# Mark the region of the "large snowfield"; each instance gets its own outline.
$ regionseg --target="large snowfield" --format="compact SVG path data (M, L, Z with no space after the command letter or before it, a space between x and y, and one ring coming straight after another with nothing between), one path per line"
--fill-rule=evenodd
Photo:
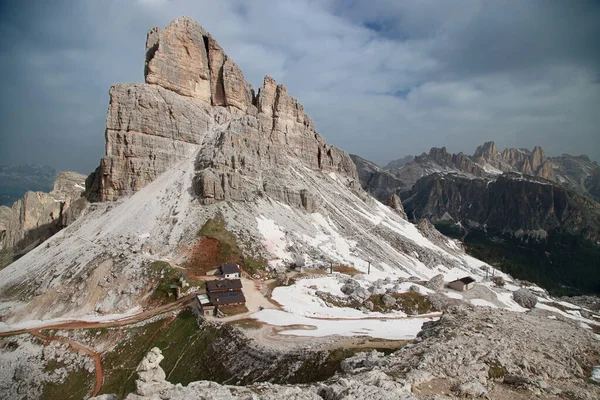
M308 336L322 337L331 335L350 336L366 336L394 340L403 340L414 339L419 331L424 322L433 320L433 318L406 318L390 319L386 318L378 319L362 319L322 320L313 318L309 318L283 311L277 310L264 310L257 313L253 314L253 318L272 325L281 326L292 326L293 328L280 331L279 334L285 335ZM303 325L303 327L298 327L298 325Z

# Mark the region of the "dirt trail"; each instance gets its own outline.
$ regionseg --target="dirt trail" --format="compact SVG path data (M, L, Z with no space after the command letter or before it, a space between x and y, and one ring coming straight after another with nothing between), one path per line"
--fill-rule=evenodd
M82 350L94 359L96 376L94 389L92 397L97 395L101 391L103 380L103 374L101 362L101 353L97 353L79 343L66 338L44 335L39 331L46 330L64 330L87 329L122 326L132 324L162 313L180 308L186 305L193 300L196 295L195 293L184 297L174 302L139 313L129 317L114 321L94 322L78 321L74 321L56 324L50 324L34 328L9 331L0 333L0 337L29 333L46 341L56 341L69 344L73 349Z
M196 293L194 293L177 300L171 303L151 309L145 311L128 317L117 320L93 322L83 321L70 321L59 323L52 323L32 328L23 329L0 332L0 337L7 336L30 333L34 331L47 330L51 329L56 330L92 329L97 328L122 326L132 324L165 312L180 308L195 299Z
M100 391L102 386L103 380L103 374L101 362L101 354L95 352L79 343L66 338L59 337L53 336L48 336L41 334L39 329L36 329L29 332L34 336L38 337L46 341L56 341L69 344L74 350L71 351L81 350L83 351L94 359L95 367L95 377L96 375L94 390L92 394L92 397L96 396Z

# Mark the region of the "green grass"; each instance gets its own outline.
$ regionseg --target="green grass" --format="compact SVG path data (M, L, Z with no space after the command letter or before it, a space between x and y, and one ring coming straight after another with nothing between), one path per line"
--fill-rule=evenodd
M236 326L246 329L257 329L261 324L253 320L242 320L223 325L204 324L199 327L195 315L189 308L170 321L166 319L153 322L141 327L119 329L128 329L128 340L122 340L113 351L105 354L102 359L105 377L101 394L114 393L120 398L124 398L128 393L135 391L136 367L149 350L155 346L161 349L165 358L160 364L167 376L168 382L186 385L197 380L210 380L221 383L240 384L250 384L257 380L278 383L303 383L326 380L337 372L341 361L346 358L362 351L370 351L377 346L375 342L373 348L343 348L327 351L273 354L268 365L268 370L250 368L246 371L230 370L242 354L246 363L263 362L269 354L248 346L249 340L236 330ZM386 348L379 350L390 354L398 348Z
M226 229L225 222L222 216L219 215L207 221L199 231L197 236L204 236L219 240L219 253L217 257L217 262L222 263L227 262L231 256L241 256L242 252L237 243L235 235Z
M231 316L244 313L247 313L248 311L247 307L244 305L238 305L240 306L228 307L219 307L220 311L227 316Z
M217 263L239 262L247 273L251 275L265 270L267 264L267 260L261 256L255 255L244 255L244 252L239 245L236 237L232 232L228 231L223 217L220 215L208 220L196 234L200 237L205 236L219 241L219 252L216 259ZM248 244L247 247L251 248Z
M194 313L187 308L171 321L165 319L153 322L142 327L129 328L129 339L122 341L115 349L104 356L102 361L105 375L104 384L100 394L116 393L119 398L123 398L129 393L135 391L135 381L137 377L136 368L143 358L152 347L159 347L163 352L164 359L160 364L167 375L167 379L173 383L181 383L185 385L196 380L208 380L222 381L229 378L227 371L214 361L218 355L211 351L211 343L218 338L218 331L210 326L199 328Z
M165 322L164 320L159 320L146 325L142 327L128 328L129 334L128 340L123 340L111 351L102 356L102 363L104 374L104 383L100 394L108 394L115 393L119 398L123 398L129 393L135 391L136 369L139 363L150 348L152 348L154 338L160 331Z
M344 265L334 265L333 267L333 271L336 272L346 274L352 276L356 275L363 274L363 272L358 270L353 267Z
M244 265L243 267L246 273L250 274L251 276L255 274L265 270L267 264L267 260L265 258L261 257L246 256L244 259Z
M498 362L493 362L489 364L488 365L489 368L488 372L488 376L490 379L494 379L503 378L508 372L506 368L501 364Z
M64 367L67 365L62 362L60 362L53 358L53 359L48 360L48 361L44 367L44 372L48 373L56 370L59 368Z
M89 373L83 369L70 372L63 383L59 383L47 382L44 387L41 399L44 400L78 400L89 397L93 390L95 382L95 373Z
M385 306L382 299L384 295L372 295L369 300L374 304L374 311L385 312L392 310L400 310L409 315L420 314L424 314L436 311L426 295L424 296L415 292L410 291L405 293L394 293L389 294L396 299L396 304L389 308Z
M181 272L174 269L168 262L160 261L153 261L148 266L148 270L151 277L155 282L155 289L152 295L153 298L162 300L167 302L176 300L174 295L169 296L169 293L173 293L171 289L171 284L179 284L179 277L181 276Z

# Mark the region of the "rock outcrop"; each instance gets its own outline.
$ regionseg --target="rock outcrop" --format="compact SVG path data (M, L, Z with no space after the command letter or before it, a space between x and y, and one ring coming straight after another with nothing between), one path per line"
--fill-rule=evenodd
M400 197L396 194L393 194L387 199L386 204L387 205L399 214L402 218L407 219L407 216L404 210Z
M304 112L303 106L272 78L266 76L257 96L245 79L240 69L224 52L214 39L199 24L188 18L177 18L164 29L152 28L147 36L145 73L146 84L122 84L111 87L106 129L106 154L97 170L86 181L88 199L103 201L112 200L133 193L144 187L173 165L197 154L194 192L206 204L221 200L249 200L264 194L276 199L311 211L316 207L315 200L306 192L306 188L294 184L292 163L317 171L338 173L350 188L360 188L354 163L346 153L326 143L316 131L313 122Z
M471 157L462 153L454 154L448 152L445 147L439 148L431 148L429 152L416 157L411 161L391 162L382 170L389 172L403 183L395 185L390 181L391 186L383 186L380 190L399 190L404 191L415 183L419 178L438 172L456 172L472 177L492 178L503 173L516 173L543 178L564 186L572 190L575 189L584 194L595 196L589 188L594 185L585 181L595 174L600 174L600 168L595 162L591 162L587 156L579 156L575 157L565 154L560 157L547 158L541 146L535 146L533 150L511 148L507 148L500 152L495 143L491 141L479 146ZM360 176L362 166L357 164Z
M75 220L83 210L85 206L85 200L80 200L84 187L85 176L74 172L61 172L54 183L54 188L50 193L38 192L27 192L23 198L14 203L12 207L0 206L0 250L12 251L20 256Z
M356 167L360 183L363 189L382 202L386 202L393 195L395 195L404 188L409 188L413 183L407 184L389 172L379 167L375 164L356 155L349 155L356 166Z
M50 192L57 177L58 173L54 168L47 166L42 166L27 164L14 166L0 165L0 205L11 207L13 203L22 198L27 191L35 191Z
M487 308L464 306L451 306L438 321L425 323L417 340L389 355L375 351L359 353L342 361L340 372L326 381L301 385L287 384L256 383L245 386L230 386L208 381L193 382L185 386L172 384L166 381L158 363L161 357L159 349L153 349L140 365L137 394L129 394L125 399L132 400L155 398L167 399L204 398L235 399L282 399L314 400L391 399L409 400L443 398L483 397L509 399L530 395L545 398L553 398L563 394L570 398L593 399L600 397L600 388L589 380L591 370L600 356L600 346L591 332L581 328L578 322L564 318L550 319L547 311L536 309L523 313ZM149 382L153 383L149 391L144 385Z
M528 290L523 288L513 292L512 297L514 301L522 307L531 309L534 308L537 303L537 296Z

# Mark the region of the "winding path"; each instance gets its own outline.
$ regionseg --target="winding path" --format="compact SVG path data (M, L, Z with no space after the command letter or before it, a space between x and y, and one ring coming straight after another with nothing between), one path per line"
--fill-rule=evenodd
M132 324L166 312L181 308L185 306L193 300L197 293L194 293L177 300L174 302L127 317L119 320L98 322L78 321L70 321L58 324L54 323L29 329L24 329L0 332L0 337L24 334L30 334L40 338L45 341L56 341L69 344L74 349L83 351L94 359L95 367L95 385L92 397L96 396L100 391L103 383L103 372L101 362L101 353L97 353L77 342L66 338L54 336L47 336L41 333L42 330L65 330L88 329L122 326Z
M97 353L90 349L84 346L77 342L65 338L54 336L47 336L40 333L38 328L30 332L31 335L38 337L46 341L56 341L69 344L73 349L79 350L83 351L94 359L95 367L95 377L96 375L94 390L92 394L92 397L96 396L100 391L102 386L103 380L103 374L101 362L101 354Z

